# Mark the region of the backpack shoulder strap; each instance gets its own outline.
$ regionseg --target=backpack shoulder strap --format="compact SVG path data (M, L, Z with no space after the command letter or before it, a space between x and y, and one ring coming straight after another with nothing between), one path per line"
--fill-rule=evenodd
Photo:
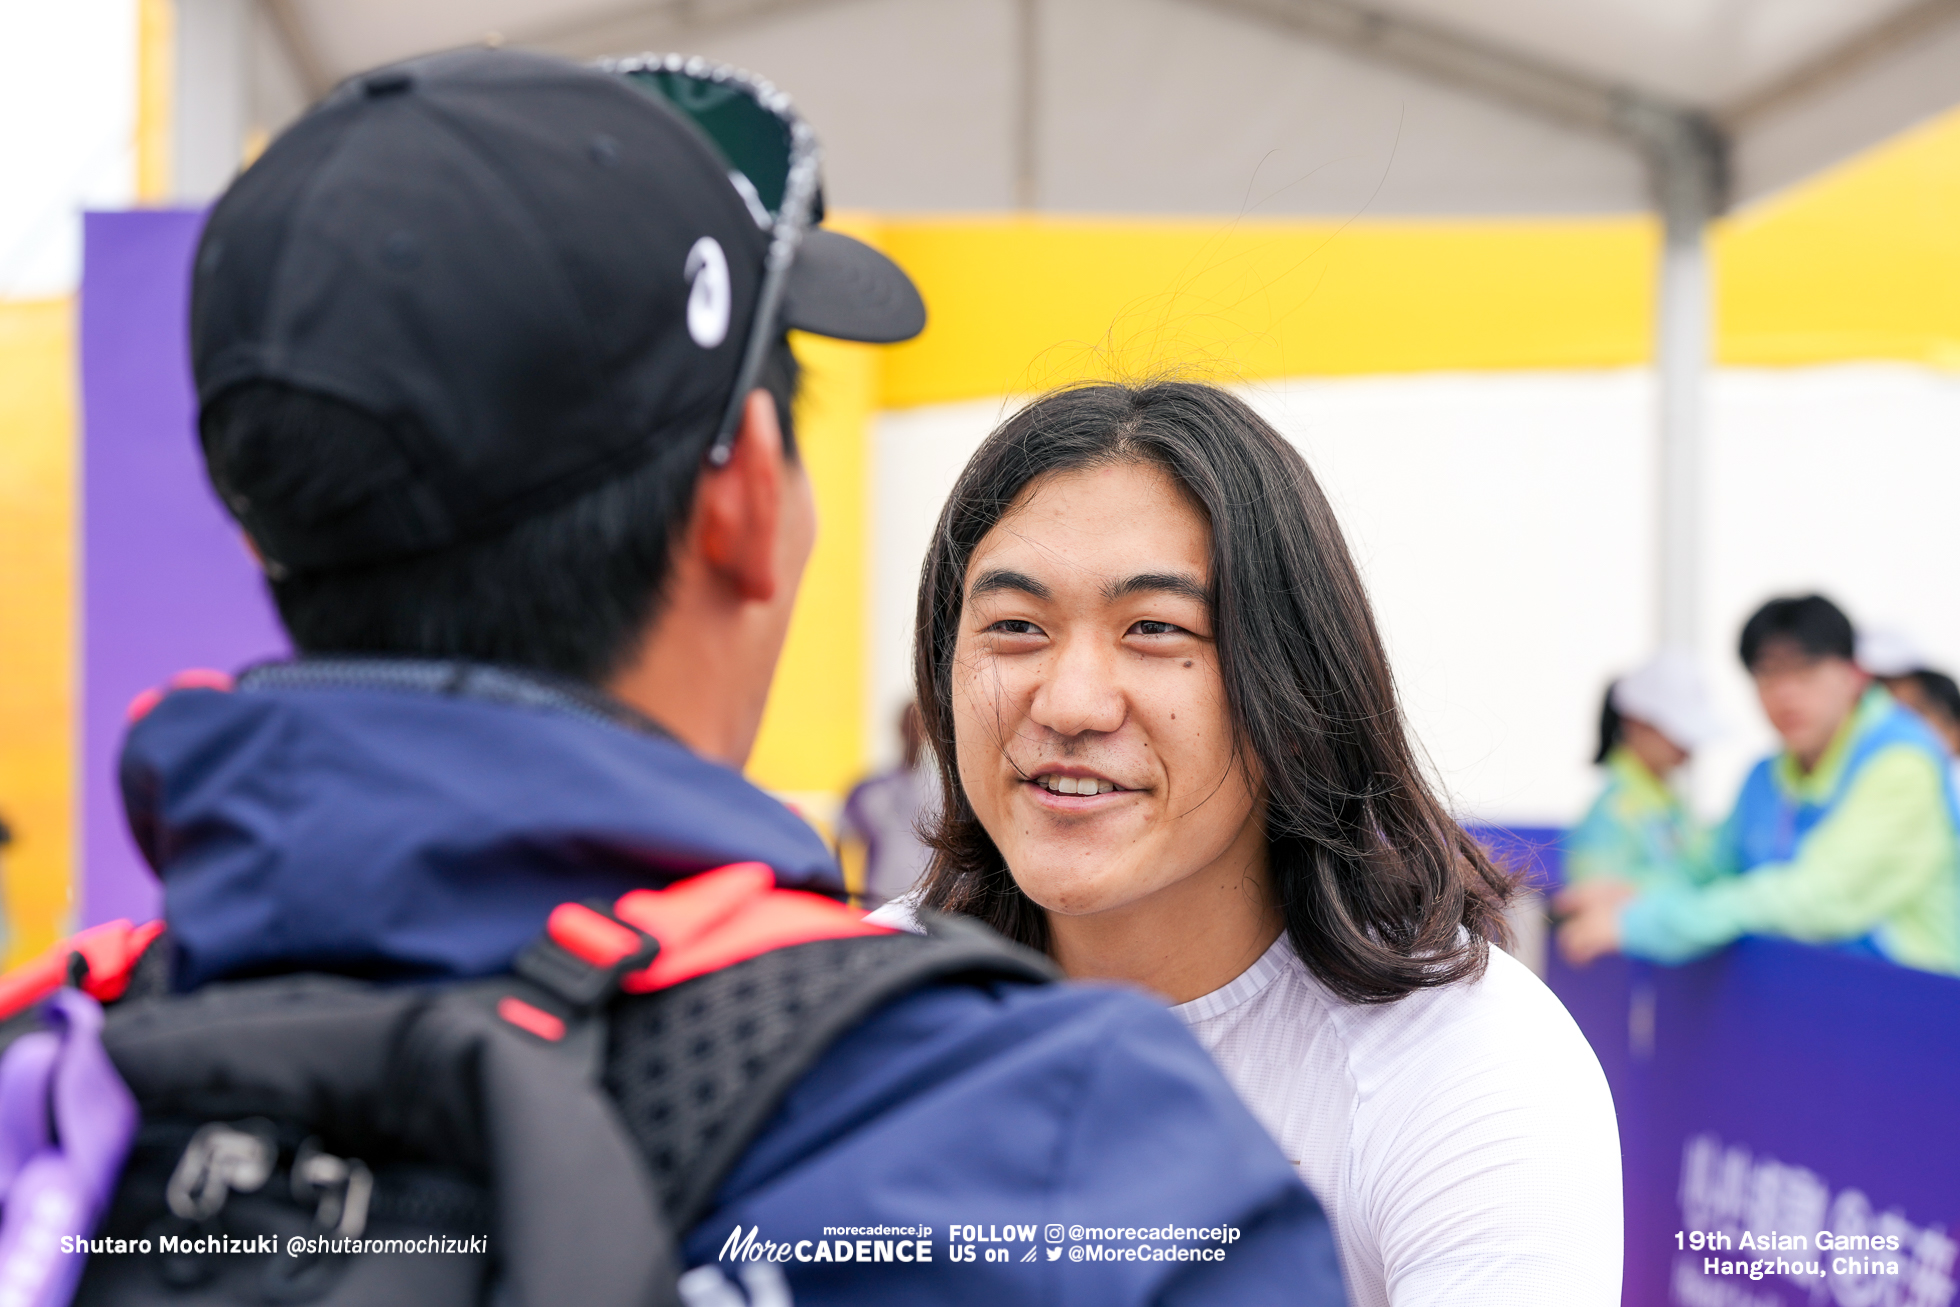
M673 1228L684 1233L704 1215L725 1178L790 1090L834 1041L877 1009L904 994L933 983L1049 982L1058 976L1051 962L964 918L928 918L928 936L891 932L835 937L777 948L653 993L622 998L612 1010L604 1080L630 1134L641 1147Z
M819 895L775 888L773 872L763 864L736 864L695 875L664 890L634 890L613 903L564 903L552 912L543 935L516 958L515 975L530 986L529 999L509 994L496 1005L502 1019L594 1068L643 1156L672 1229L687 1231L705 1211L723 1180L792 1087L839 1036L895 997L932 983L1046 983L1059 977L1050 961L967 919L926 915L924 937L868 923L860 912Z
M113 1002L123 997L140 965L164 933L164 923L157 919L139 926L124 918L87 929L56 943L36 959L0 976L0 1020L14 1017L71 983L102 1003Z

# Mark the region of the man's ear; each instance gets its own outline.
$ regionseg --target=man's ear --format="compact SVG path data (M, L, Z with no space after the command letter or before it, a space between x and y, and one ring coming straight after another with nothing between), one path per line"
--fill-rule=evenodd
M759 388L749 393L727 465L705 469L699 483L691 529L696 549L711 572L720 576L742 601L767 602L786 579L777 575L777 536L781 528L786 470L782 435L772 395Z

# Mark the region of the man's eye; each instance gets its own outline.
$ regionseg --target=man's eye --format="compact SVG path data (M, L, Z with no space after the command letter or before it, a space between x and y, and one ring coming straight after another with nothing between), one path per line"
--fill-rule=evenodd
M1146 620L1135 623L1131 628L1131 633L1146 636L1154 636L1184 633L1184 629L1172 623L1162 621Z
M991 624L985 629L990 633L1021 635L1038 635L1043 632L1031 622L1018 619L1005 619Z

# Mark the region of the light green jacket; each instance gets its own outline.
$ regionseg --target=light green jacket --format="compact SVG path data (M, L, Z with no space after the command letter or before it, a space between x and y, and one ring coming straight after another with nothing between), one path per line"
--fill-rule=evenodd
M1563 841L1565 879L1569 884L1604 878L1623 880L1643 890L1691 883L1707 855L1707 834L1675 793L1628 749L1621 745L1610 751L1603 765L1606 785L1581 822L1570 830Z
M1787 752L1770 762L1769 777L1781 797L1792 804L1828 805L1828 810L1797 843L1791 859L1744 868L1741 801L1719 833L1706 869L1707 883L1658 889L1630 903L1621 917L1623 946L1628 954L1674 963L1708 953L1743 935L1772 935L1872 952L1907 966L1960 975L1960 843L1949 803L1946 764L1929 749L1889 744L1873 752L1839 792L1859 738L1900 708L1877 687L1866 695L1812 771L1803 774Z

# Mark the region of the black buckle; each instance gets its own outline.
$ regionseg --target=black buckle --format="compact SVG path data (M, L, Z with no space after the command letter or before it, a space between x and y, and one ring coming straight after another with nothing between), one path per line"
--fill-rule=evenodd
M513 966L516 973L581 1012L593 1009L612 997L623 975L648 967L660 951L659 941L640 928L615 916L611 905L601 900L586 900L579 905L639 936L639 947L608 966L600 966L561 945L546 929L519 954Z

